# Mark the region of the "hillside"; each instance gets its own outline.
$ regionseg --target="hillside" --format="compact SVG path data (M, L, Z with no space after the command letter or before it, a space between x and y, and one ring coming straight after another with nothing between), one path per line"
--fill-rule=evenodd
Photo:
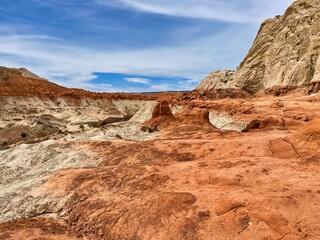
M251 49L236 71L229 71L227 77L225 72L217 71L209 75L196 89L201 91L224 88L241 88L251 93L256 93L260 91L269 91L278 88L286 88L290 89L298 87L306 87L310 93L319 91L320 87L320 18L320 0L298 0L291 5L283 15L267 20L263 22Z

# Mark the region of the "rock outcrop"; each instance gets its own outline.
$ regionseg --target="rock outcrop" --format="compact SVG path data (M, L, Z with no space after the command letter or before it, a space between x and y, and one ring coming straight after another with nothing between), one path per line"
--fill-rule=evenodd
M206 90L232 88L241 88L251 93L256 93L262 90L266 90L277 87L310 87L309 92L315 92L319 90L320 74L320 0L298 0L289 7L283 16L278 16L263 22L251 49L234 74L229 71L218 71L211 73L196 89L201 91Z
M298 154L305 159L305 160L310 161L318 162L320 158L320 119L314 119L314 120L308 123L298 131L287 138L295 149Z
M3 81L8 79L9 75L16 76L18 76L27 78L44 79L42 78L26 69L27 68L8 68L0 66L0 81Z
M154 109L152 114L152 118L160 117L162 116L173 117L173 115L170 108L169 103L166 101L162 101L158 103Z
M224 88L225 85L230 79L233 75L235 71L229 70L218 70L209 74L209 76L204 79L197 88L198 89L204 91L215 89L219 89Z
M56 98L61 97L70 98L75 100L86 99L110 99L117 100L130 99L130 101L135 100L155 100L159 97L163 97L156 94L148 94L136 93L132 94L124 93L108 93L92 92L81 89L75 88L66 88L49 81L35 74L24 68L9 68L0 66L0 96L8 96L31 97L52 98ZM130 105L132 105L134 109L134 103Z

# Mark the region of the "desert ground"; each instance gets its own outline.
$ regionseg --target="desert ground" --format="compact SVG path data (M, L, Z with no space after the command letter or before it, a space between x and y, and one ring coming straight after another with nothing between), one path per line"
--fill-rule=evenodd
M209 99L204 94L188 93L196 98L186 97L184 93L156 95L131 99L130 94L120 99L60 96L1 96L0 142L1 146L0 177L0 239L52 240L59 239L119 239L123 240L142 239L166 240L171 239L285 239L320 239L320 176L319 172L320 142L320 93L309 95L299 90L280 96L269 95L237 98Z
M235 70L215 70L199 83L198 87L187 92L133 93L101 93L59 86L25 69L0 67L0 240L267 240L320 240L320 0L296 0L285 12L263 22L247 55ZM45 49L43 43L55 40L61 44L67 42L62 39L41 34L41 50L35 52L16 43L12 57L6 40L2 40L6 49L3 61L8 61L18 53L22 53L18 63L34 64L42 73L50 73L43 68L53 65L61 66L61 71L53 67L56 84L63 79L93 86L97 71L109 73L110 69L101 62L117 62L114 73L127 74L134 66L125 67L120 62L126 58L142 58L149 49L139 50L135 56L128 50L121 58L100 55L100 45L95 43L99 58L93 58L84 50L82 59L75 61L86 69L88 63L93 69L85 73L70 61L69 55L81 56L77 48L64 52L68 58L60 58L59 53L52 53L57 48ZM143 59L156 74L158 58L164 61L173 57L177 62L161 63L167 67L161 76L176 75L173 65L184 66L186 73L192 67L209 63L190 45L195 58L184 62L186 46L177 44L179 56L162 46L157 48L156 54L163 50L165 55L152 54L153 63L147 63L149 58ZM75 20L74 11L62 9L57 21L51 21L44 29L61 20ZM224 60L238 55L234 52L223 52L219 64L229 66ZM213 40L212 44L204 44L205 51L222 47ZM42 61L42 50L49 50L52 61ZM63 11L72 13L72 17L60 18ZM34 38L34 34L20 37L27 41ZM198 30L191 27L187 31L199 35ZM165 84L174 88L175 81L171 80ZM241 5L239 0L224 5ZM248 1L248 7L262 1ZM142 23L156 29L149 21ZM213 55L212 64L217 64L217 58ZM198 70L190 74L194 76L203 71ZM179 30L169 35L182 35ZM111 87L107 78L103 85ZM148 77L138 66L138 72ZM230 41L240 47L236 39ZM115 23L108 20L108 27ZM238 21L235 29L242 26ZM8 31L14 33L9 24ZM69 75L67 69L76 74ZM48 13L41 10L39 15ZM81 32L86 26L81 24ZM145 37L149 39L149 30ZM78 36L69 35L78 40ZM126 35L126 41L132 40Z

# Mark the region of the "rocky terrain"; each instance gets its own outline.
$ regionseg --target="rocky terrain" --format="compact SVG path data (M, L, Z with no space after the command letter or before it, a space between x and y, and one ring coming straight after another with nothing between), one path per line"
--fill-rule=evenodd
M257 93L265 90L274 92L280 88L291 89L299 87L305 87L310 92L315 92L320 90L320 0L298 0L291 5L287 10L284 15L269 19L263 22L251 49L236 71L216 71L212 73L196 88L201 91L214 89L227 88L240 88L252 93Z
M0 240L241 240L316 240L320 238L320 95L317 83L319 68L318 64L319 35L317 30L319 1L309 1L299 0L292 5L284 15L265 21L248 56L236 71L220 71L212 73L195 91L182 93L137 94L115 93L97 93L61 87L24 69L0 68Z
M61 94L45 96L31 93L26 89L24 96L1 94L0 149L0 239L158 239L317 239L320 234L319 216L320 204L320 179L319 174L320 124L319 120L320 94L307 95L299 92L277 97L269 95L260 97L245 96L212 100L209 96L194 92L189 94L131 95L100 95L79 90L71 90L56 86L66 92L73 91L73 95ZM36 84L40 81L43 86L51 83L43 79L8 74L7 81L19 80Z

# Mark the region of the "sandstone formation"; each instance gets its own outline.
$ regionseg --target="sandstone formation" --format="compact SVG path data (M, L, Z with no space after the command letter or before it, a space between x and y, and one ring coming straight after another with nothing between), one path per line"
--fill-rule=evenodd
M33 96L48 98L52 97L55 98L57 97L70 98L77 101L77 100L86 98L87 99L111 99L115 100L120 99L128 99L128 94L124 93L102 93L90 92L85 90L79 89L72 89L63 87L46 80L40 77L24 68L12 68L0 67L0 96L16 96L35 97ZM163 98L163 96L158 96L158 94L147 95L145 94L130 94L130 100L155 100L159 98ZM171 93L167 93L164 98L170 98Z
M199 90L203 91L207 91L215 89L223 89L232 76L234 75L235 71L229 70L218 70L213 72L202 81L197 88Z
M318 0L298 0L283 15L264 23L248 56L236 71L219 71L212 74L196 91L179 93L135 94L119 93L97 93L61 87L23 69L0 68L0 240L213 240L283 240L318 239L320 235L320 104L319 61ZM302 91L288 92L289 87L307 86L311 96ZM253 95L247 92L255 93L262 90L277 93L273 96L263 94Z
M8 75L7 82L0 82L0 177L0 240L36 239L57 240L98 240L113 239L170 240L183 239L187 240L302 239L315 239L320 234L319 217L319 124L320 94L308 96L300 93L280 97L268 96L239 98L239 94L230 91L200 94L196 92L185 93L137 94L98 94L76 89L66 89L42 79ZM49 95L28 89L24 83L48 91L53 88ZM228 96L235 97L219 99Z
M9 76L18 76L26 78L43 79L44 81L44 79L40 77L35 74L24 68L8 68L1 66L0 67L0 81L4 82L4 81L8 80Z
M212 73L198 86L197 90L201 91L224 88L241 88L251 93L255 93L264 90L282 88L309 87L309 92L317 92L320 88L319 84L320 80L320 0L296 0L287 10L284 15L269 19L263 22L251 49L248 54L234 73L231 71L217 71Z
M297 153L298 154L306 160L309 161L314 161L318 162L320 158L320 119L316 119L307 124L298 131L290 136L288 138L294 147Z
M169 103L166 101L160 101L155 107L152 113L152 118L155 118L164 116L169 117L173 117L173 115L170 108Z

